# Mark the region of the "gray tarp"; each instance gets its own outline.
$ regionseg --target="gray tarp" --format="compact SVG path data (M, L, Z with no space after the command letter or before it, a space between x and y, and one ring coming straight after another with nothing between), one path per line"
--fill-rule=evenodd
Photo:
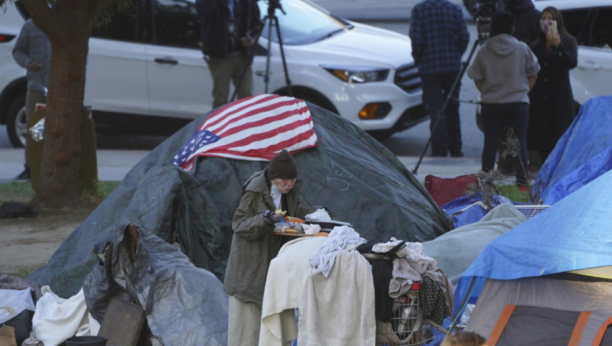
M443 269L451 282L456 285L463 274L489 242L493 240L516 227L527 219L522 213L511 204L507 203L502 203L487 214L480 221L460 227L437 238L423 243L424 251L425 255L436 259L438 268Z
M210 272L194 266L181 251L154 235L142 229L137 229L137 235L125 230L130 222L124 218L114 224L112 239L96 246L96 252L102 253L105 259L103 264L97 265L85 279L83 286L86 302L90 312L98 322L102 322L111 296L118 296L138 304L144 309L150 331L166 346L227 345L228 309L228 297L223 291L221 282ZM104 251L107 244L111 245Z
M29 278L39 284L49 285L58 295L66 297L75 294L81 287L84 278L98 261L92 251L93 245L104 240L110 235L116 222L123 217L169 242L178 241L185 253L195 265L210 271L222 281L232 236L231 221L235 210L239 204L241 186L252 173L266 167L269 163L208 157L198 159L195 170L187 172L169 163L179 150L206 118L208 113L189 124L161 144L135 166L113 192L65 241L54 254L46 266L31 274ZM309 104L316 132L320 142L319 147L305 150L294 155L299 167L299 177L305 182L302 191L302 203L329 207L337 220L350 222L363 237L387 239L392 236L409 241L427 241L450 230L453 222L435 203L424 188L390 151L350 122L316 106Z

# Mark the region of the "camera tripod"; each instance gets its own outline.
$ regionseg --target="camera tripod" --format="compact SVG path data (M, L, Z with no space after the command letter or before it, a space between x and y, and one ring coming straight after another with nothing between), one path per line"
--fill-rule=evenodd
M278 18L275 13L275 9L280 9L283 14L286 14L283 9L280 3L280 0L268 0L268 6L267 13L262 22L262 26L255 38L249 50L246 62L241 71L238 83L235 85L235 89L229 102L235 101L239 88L243 81L245 74L252 62L259 39L267 23L268 25L268 30L266 60L266 67L264 79L265 87L265 93L268 93L268 87L270 79L270 62L272 35L272 27L276 27L276 32L278 39L285 78L288 96L292 96L291 81L289 78L287 66L284 51L282 38L280 30Z
M437 128L442 117L452 98L455 91L464 75L471 60L475 52L477 47L482 44L486 41L486 37L483 35L479 35L479 36L474 43L467 60L462 62L461 69L453 83L453 85L449 92L447 97L442 107L438 113L436 117L436 122L431 130L431 134L421 155L417 164L412 172L416 176L418 169L427 150L432 141L434 133Z

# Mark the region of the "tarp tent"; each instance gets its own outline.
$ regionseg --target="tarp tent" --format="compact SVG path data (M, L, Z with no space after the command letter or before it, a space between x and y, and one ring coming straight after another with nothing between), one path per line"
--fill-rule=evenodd
M612 172L608 172L534 217L490 243L468 269L460 280L457 290L456 300L463 298L472 280L484 285L466 328L490 339L489 345L603 345L612 335L605 334L612 321L612 277L597 278L593 272L586 269L612 266L612 183ZM470 299L475 302L476 295Z
M209 113L192 122L161 144L135 166L113 192L65 241L54 254L46 266L31 274L28 278L39 284L51 285L54 292L65 297L75 294L80 288L84 278L98 261L92 250L93 246L107 238L117 220L123 217L168 242L178 241L186 255L199 267L209 270L222 281L232 237L231 220L240 200L240 187L252 173L267 167L268 162L235 160L222 158L199 158L193 171L187 172L169 163L207 117ZM371 239L395 237L409 241L427 241L452 229L452 220L435 203L424 188L391 152L350 122L330 112L309 104L316 133L320 141L319 147L304 150L294 155L299 167L299 177L305 182L302 191L302 203L329 207L337 220L350 222L363 237Z
M542 188L540 195L544 201L551 189L565 177L608 148L612 147L612 96L601 96L590 99L583 104L578 115L570 126L559 140L557 144L540 170L536 179L535 188ZM599 176L608 170L604 162L591 162L588 167L598 169L594 172L587 172L591 176ZM575 180L563 182L570 188L573 183L581 180L584 176L576 175ZM607 160L607 156L600 156L597 160Z

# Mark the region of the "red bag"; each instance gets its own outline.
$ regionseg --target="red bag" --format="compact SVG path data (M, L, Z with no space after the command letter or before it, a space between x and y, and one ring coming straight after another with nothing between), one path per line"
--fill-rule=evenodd
M435 201L437 205L441 206L457 198L465 195L469 184L477 185L479 180L473 175L464 175L453 178L441 178L431 175L427 175L425 178L425 187Z

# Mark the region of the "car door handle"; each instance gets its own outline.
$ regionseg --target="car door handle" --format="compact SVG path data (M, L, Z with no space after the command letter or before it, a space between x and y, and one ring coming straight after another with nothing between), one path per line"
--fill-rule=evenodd
M266 72L261 70L257 71L255 73L257 76L264 77L266 76ZM270 75L272 75L272 72L269 72Z
M589 60L587 61L583 62L585 63L579 65L579 68L586 70L593 71L601 69L601 65L596 63L595 61Z
M178 61L170 58L155 58L154 62L155 61L157 63L164 64L177 65L178 63Z

